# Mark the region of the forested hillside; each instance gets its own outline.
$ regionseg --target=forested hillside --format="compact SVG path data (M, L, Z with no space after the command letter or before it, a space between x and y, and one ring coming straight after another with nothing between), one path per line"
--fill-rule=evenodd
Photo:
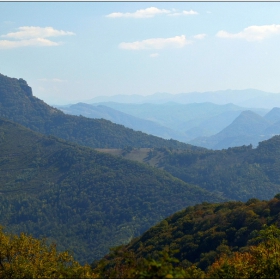
M251 197L255 197L259 199L268 199L280 191L280 136L274 136L273 138L259 143L258 147L254 148L250 145L231 148L221 150L185 151L173 149L160 148L150 149L135 149L129 150L125 153L120 150L104 149L100 149L100 151L117 155L151 165L169 172L174 176L186 182L194 184L209 191L220 195L229 200L238 200L245 201Z
M252 197L263 199L267 199L280 191L280 136L274 136L273 138L259 143L258 147L254 149L250 146L246 146L231 148L219 151L206 150L201 152L184 152L180 153L172 152L167 153L159 162L158 166L169 172L174 176L179 178L189 183L196 184L209 191L222 193L228 199L240 200L244 201Z
M206 203L188 207L184 210L172 215L133 240L127 245L116 248L99 263L95 265L100 271L102 277L119 277L128 278L137 275L166 278L179 278L183 277L190 278L273 278L279 274L279 259L280 247L279 239L280 235L279 224L280 196L276 195L273 199L266 201L261 201L257 199L251 199L244 203L240 202ZM155 261L146 261L152 258ZM178 261L173 261L174 256Z
M97 148L122 148L127 146L138 147L169 147L185 149L196 149L196 147L173 140L167 140L154 136L132 130L103 119L91 119L79 116L73 116L64 114L63 112L48 105L41 100L32 95L32 90L23 79L10 78L0 74L0 116L18 123L38 132L48 135L52 135L82 145Z
M189 205L204 201L221 201L219 197L195 186L191 186L167 173L145 165L115 157L50 136L43 136L17 124L1 119L0 124L0 147L1 151L0 162L0 223L13 232L21 232L30 233L37 237L46 236L59 245L61 249L69 249L74 251L77 260L90 262L103 256L114 245L125 243L168 215Z

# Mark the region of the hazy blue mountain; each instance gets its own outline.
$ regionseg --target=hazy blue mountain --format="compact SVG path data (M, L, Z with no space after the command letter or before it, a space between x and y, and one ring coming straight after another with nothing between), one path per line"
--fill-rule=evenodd
M182 133L163 126L155 122L148 120L143 119L127 114L104 105L98 105L96 106L84 103L79 103L74 105L66 106L56 106L60 109L65 113L73 115L81 115L90 118L94 118L98 119L102 118L110 121L114 123L123 125L126 127L131 128L137 131L141 131L145 133L151 134L165 139L175 139L184 142L188 139L182 131Z
M219 104L223 104L232 103L243 107L256 108L265 108L270 109L276 106L280 107L280 94L276 93L265 92L260 90L252 89L246 89L242 90L226 90L203 92L195 92L175 94L165 93L157 93L150 95L146 96L136 95L128 95L100 96L83 102L90 103L107 102L130 103L155 103L160 104L168 102L173 102L185 104L194 103L200 103L209 102Z
M57 109L50 106L41 100L32 95L32 90L24 79L20 79L10 78L0 74L0 116L12 120L33 130L47 135L51 135L86 146L97 148L123 148L129 146L141 148L144 147L161 147L168 146L176 148L194 148L189 145L175 140L168 140L141 132L130 129L103 119L92 119L79 116L68 115Z
M185 127L185 122L191 121L188 128L194 127L210 115L214 115L224 111L228 111L230 105L225 105L225 108L219 105L208 103L179 104L172 102L161 104L154 104L150 103L140 104L131 104L108 102L110 103L104 103L102 104L112 108L131 115L149 120L154 121L168 127L172 127L173 129ZM239 109L239 107L232 105L232 110L235 107Z
M246 110L246 108L240 107L233 104L218 105L211 103L203 103L181 104L172 102L161 104L153 104L149 103L141 104L130 104L110 102L102 103L102 104L135 117L152 121L176 131L185 134L186 140L188 142L193 139L200 136L210 136L216 134L230 124L242 111ZM252 109L257 113L263 115L269 110L259 109Z
M269 112L266 117L262 117L259 115L251 111L245 111L240 114L231 124L218 133L212 136L195 139L189 143L195 143L199 146L215 149L220 149L237 146L247 145L251 144L255 147L261 141L268 139L278 133L273 133L271 127L274 127L272 119L277 120L277 114L273 113L279 111L275 109ZM268 131L270 127L270 133Z
M226 127L238 117L238 115L242 112L242 108L241 110L227 111L209 118L199 123L197 126L190 129L186 131L186 134L190 137L188 138L192 139L203 136L210 136L215 134L219 132ZM189 121L190 124L193 121ZM187 122L187 126L189 125Z
M270 137L274 136L275 135L279 135L280 133L280 121L273 123L272 125L265 129L264 133Z
M264 118L272 122L274 123L266 129L264 133L270 137L280 134L280 108L274 107L273 109L264 116Z
M280 108L276 107L275 107L265 115L264 118L272 122L276 122L280 120Z

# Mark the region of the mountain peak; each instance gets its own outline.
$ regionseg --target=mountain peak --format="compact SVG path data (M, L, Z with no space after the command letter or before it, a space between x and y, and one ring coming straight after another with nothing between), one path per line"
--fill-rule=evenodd
M275 107L267 113L264 117L266 119L273 122L276 122L280 120L280 109L279 107Z
M32 88L29 86L28 85L26 81L23 79L21 78L18 80L20 88L25 92L27 96L33 96L32 92Z
M2 101L13 98L24 97L24 96L31 97L33 96L31 87L30 87L24 79L20 78L21 79L7 77L7 76L0 74L0 96Z

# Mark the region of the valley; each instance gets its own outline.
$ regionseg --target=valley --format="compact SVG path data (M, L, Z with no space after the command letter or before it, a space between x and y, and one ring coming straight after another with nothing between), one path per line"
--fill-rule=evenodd
M280 119L278 107L274 107L270 110L265 108L250 108L242 107L232 104L217 104L206 102L198 103L182 104L171 102L161 104L145 103L141 104L109 102L92 104L80 103L68 106L57 107L66 113L74 115L82 115L89 118L98 119L105 119L131 128L137 131L142 131L148 134L153 135L167 139L172 139L196 146L219 150L239 146L252 144L255 148L260 141L266 140L280 133L279 127Z
M137 117L131 118L129 114L101 105L95 106L82 104L63 108L64 112L47 104L33 96L32 90L24 79L15 79L0 75L0 223L7 233L19 234L23 232L40 239L44 238L56 244L59 252L69 250L81 265L90 264L96 276L107 277L111 270L105 267L115 262L115 256L125 253L134 254L134 259L158 258L164 248L179 249L181 253L174 256L182 266L196 265L199 273L212 265L222 245L225 252L246 246L247 239L242 243L230 243L222 233L213 224L216 219L213 215L221 209L236 209L244 207L252 200L263 209L262 213L272 212L266 216L254 208L255 213L261 217L249 223L250 210L242 225L227 225L236 236L243 230L249 237L251 230L261 230L266 218L269 225L276 221L274 206L266 206L260 202L271 198L280 192L280 139L278 135L279 108L246 110L233 104L223 105L208 103L182 105L173 103L159 104L128 105ZM199 146L169 138L180 127L199 133L217 129L211 126L215 120L220 120L224 116L217 126L234 121L215 135L203 138ZM213 227L207 228L195 224L189 227L195 232L188 233L178 229L185 226L172 226L173 219L184 213L201 213L196 217L213 217L202 221ZM199 227L203 227L204 240L214 240L205 244L197 239L182 251L180 242L174 238L200 235ZM165 238L171 234L164 232L168 223L174 231L169 244ZM154 231L163 235L163 239L157 235L158 241L146 239ZM162 129L160 133L167 133L167 140L151 134ZM131 128L126 128L122 121L131 119ZM150 133L141 132L141 127L150 127ZM205 144L207 138L217 150L209 149L210 144ZM112 247L118 248L112 256L110 252ZM114 103L115 108L128 106ZM147 120L138 117L142 114L146 115ZM151 244L163 244L154 248ZM133 130L138 123L139 131ZM192 246L200 248L193 252ZM83 110L89 113L80 116ZM206 247L212 242L214 247ZM263 134L263 138L255 136ZM113 123L118 118L119 123Z
M0 1L0 279L280 279L280 88L279 77L280 51L280 3L275 1L21 1Z

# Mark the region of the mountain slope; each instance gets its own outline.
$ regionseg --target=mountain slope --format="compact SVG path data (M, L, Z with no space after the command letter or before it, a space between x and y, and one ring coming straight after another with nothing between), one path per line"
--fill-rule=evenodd
M45 134L59 137L69 141L75 142L81 145L99 148L111 147L112 148L122 148L127 146L140 147L170 147L186 149L193 148L191 145L184 144L173 140L166 140L140 132L136 132L121 125L117 125L105 120L95 120L82 117L67 115L59 110L49 106L42 101L32 95L32 90L23 79L9 78L0 74L0 116L11 120L21 124L35 131Z
M210 191L222 192L223 195L229 199L240 200L244 201L252 197L263 199L267 199L280 191L280 178L278 174L280 174L280 136L276 136L268 140L260 142L256 149L252 149L252 146L246 146L231 148L219 151L189 152L178 153L174 152L168 154L159 161L158 166L169 172L174 176L179 178L187 182L195 184Z
M219 197L197 187L187 184L165 172L141 164L104 154L51 136L47 137L7 120L0 119L0 224L5 225L8 231L30 233L36 237L44 236L60 245L59 249L68 249L73 250L77 259L82 262L90 262L103 256L111 247L127 242L133 237L140 234L145 230L163 218L184 207L203 201L220 201Z
M151 121L176 131L181 134L183 133L185 141L189 141L199 136L210 136L219 132L232 122L240 113L247 109L231 104L219 105L207 102L202 103L180 104L172 102L161 104L153 104L149 103L141 104L129 104L109 102L107 103L100 103L103 105L133 116L139 118ZM268 110L256 109L251 109L257 113L263 114Z
M244 201L252 197L260 199L268 199L280 191L280 155L280 136L275 136L268 140L260 142L257 148L253 149L252 145L230 148L222 150L184 151L167 149L133 150L123 153L112 150L101 150L105 152L117 154L124 157L146 163L165 170L183 181L197 185L211 192L220 194L229 200L233 200Z
M274 123L280 120L280 108L276 107L275 107L265 115L264 118L269 121L273 123Z
M145 133L160 137L166 139L174 139L185 142L186 137L184 134L163 126L151 121L139 118L133 116L114 109L104 105L100 105L96 106L84 103L80 103L65 107L67 106L56 107L64 112L64 113L74 115L81 115L88 118L93 118L98 119L102 118L110 121L114 123L123 125L136 131L141 131Z
M103 261L108 262L107 267L110 269L114 263L125 264L123 255L127 257L126 262L129 262L128 256L136 256L136 259L147 258L151 257L157 259L162 252L169 252L170 256L175 256L179 261L179 265L185 268L194 264L205 270L220 256L227 255L234 251L247 252L249 245L256 244L256 238L263 225L275 225L279 226L279 212L280 204L279 195L268 201L260 201L256 199L250 199L246 203L236 202L229 202L213 204L205 203L186 208L185 210L175 213L147 231L139 237L134 239L127 245L117 249L114 253L105 257ZM122 269L121 264L117 269ZM271 233L269 238L272 239ZM135 257L131 261L135 261Z
M265 135L264 132L272 123L268 120L251 111L243 111L231 124L218 133L214 135L207 138L197 138L190 142L191 143L208 148L216 149L220 149L237 146L253 144L255 146L261 141L269 138L269 135Z

